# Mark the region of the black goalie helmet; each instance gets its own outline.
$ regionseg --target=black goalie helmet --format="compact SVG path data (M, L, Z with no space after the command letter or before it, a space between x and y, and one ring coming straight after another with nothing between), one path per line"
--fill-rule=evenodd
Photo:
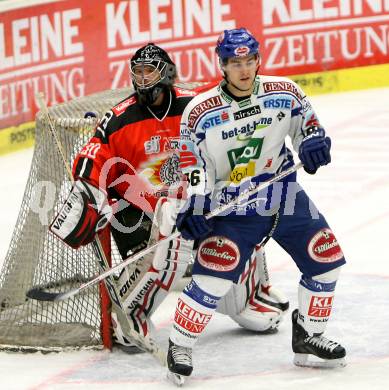
M152 105L163 91L172 88L177 74L176 67L166 51L152 43L150 43L145 46L137 50L136 52L130 61L130 71L133 84L134 87L139 96L140 102L146 105Z

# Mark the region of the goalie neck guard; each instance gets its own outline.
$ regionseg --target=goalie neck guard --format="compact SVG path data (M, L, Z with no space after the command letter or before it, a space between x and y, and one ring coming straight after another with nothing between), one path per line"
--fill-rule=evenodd
M134 88L138 94L140 103L146 105L153 105L163 91L171 89L177 74L176 67L166 51L152 43L150 43L145 46L137 50L136 52L130 61L130 72Z

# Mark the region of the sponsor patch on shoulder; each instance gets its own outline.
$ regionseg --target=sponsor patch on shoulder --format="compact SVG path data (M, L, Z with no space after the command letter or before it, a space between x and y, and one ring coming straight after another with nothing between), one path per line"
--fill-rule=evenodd
M212 236L201 243L198 252L198 262L204 267L215 271L224 272L230 271L236 268L239 263L240 258L240 254L238 246L230 240L222 236Z
M343 258L344 256L335 236L330 228L325 228L318 231L309 241L307 250L311 258L316 261L322 263L328 263L335 262Z
M222 105L222 101L220 97L221 96L214 96L210 98L197 104L190 112L188 118L188 127L193 129L194 126L198 118L206 111L211 109Z
M120 116L126 109L128 107L136 102L136 100L135 96L133 96L129 98L115 106L112 110L114 112L116 116Z
M197 92L193 90L189 90L180 88L179 87L175 87L176 96L179 97L192 96L192 97L197 95Z
M286 91L291 93L295 96L301 101L303 97L302 98L301 94L294 84L290 82L284 81L275 81L271 82L264 82L263 84L264 92L267 93L279 91Z

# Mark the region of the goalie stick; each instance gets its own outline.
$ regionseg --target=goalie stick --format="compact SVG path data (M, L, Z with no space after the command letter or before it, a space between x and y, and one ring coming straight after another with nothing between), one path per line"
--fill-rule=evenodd
M129 335L129 337L134 344L141 349L153 355L159 362L162 366L166 366L166 352L161 349L152 338L148 336L144 337L134 330L126 314L118 292L115 280L111 276L113 272L111 272L104 278L100 279L93 284L103 280L111 299L112 309L116 314L118 320L123 328L124 332ZM47 106L45 102L43 93L37 93L36 98L41 111L48 121L50 131L55 141L58 151L60 154L69 179L74 184L74 178L69 164L65 156L65 153ZM97 235L92 244L95 253L97 257L99 266L105 273L111 270L100 241ZM50 299L50 293L46 293L39 288L33 288L26 293L27 297L34 299L46 301L56 301L60 299Z
M33 288L28 291L26 295L30 298L42 301L59 301L68 299L78 294L84 290L109 277L114 273L118 271L149 253L153 251L157 246L174 239L180 236L180 232L178 231L169 236L151 245L134 255L129 257L120 263L93 278L87 282L82 284L78 287L65 292L60 292L56 293L43 291L39 288ZM206 219L209 219L222 213L250 196L255 194L303 167L303 164L300 162L295 165L275 176L271 179L265 182L259 184L250 189L248 188L231 201L214 209L205 215Z

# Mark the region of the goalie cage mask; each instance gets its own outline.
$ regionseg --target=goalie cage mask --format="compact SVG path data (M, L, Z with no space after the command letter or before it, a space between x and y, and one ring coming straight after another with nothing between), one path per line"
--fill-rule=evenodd
M140 103L146 105L151 105L157 100L161 93L172 88L177 74L176 67L166 51L152 43L150 43L145 46L137 50L136 52L130 61L130 72L134 88L138 95Z

